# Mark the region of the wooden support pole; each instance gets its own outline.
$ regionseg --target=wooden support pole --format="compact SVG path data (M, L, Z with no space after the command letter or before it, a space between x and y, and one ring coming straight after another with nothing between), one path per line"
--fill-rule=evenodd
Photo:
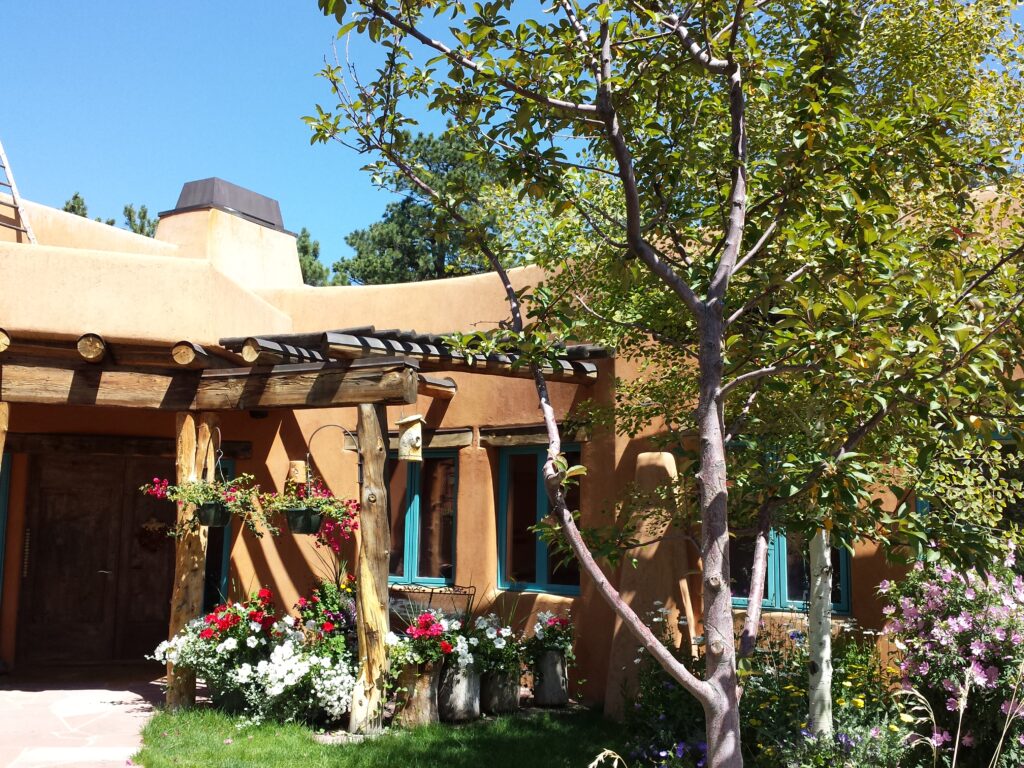
M106 355L107 350L105 341L98 334L88 333L81 336L77 342L77 348L80 356L85 360L91 363L97 363L102 362Z
M389 627L388 575L390 542L385 464L387 455L387 441L383 426L387 421L383 406L364 404L358 407L357 435L363 463L357 570L357 629L359 652L359 668L353 694L349 731L363 733L379 731L382 727L384 678L387 670L386 646L385 642Z
M172 592L169 637L173 637L190 621L201 614L204 589L207 529L201 526L196 532L186 534L176 539L174 584ZM212 414L178 413L176 421L177 456L176 461L177 484L202 478L211 479L215 476L215 448L213 436L218 418ZM171 710L191 706L195 700L195 677L190 671L178 670L168 664L166 703ZM192 506L179 503L177 517L179 526L188 521L195 512Z
M5 402L0 401L0 460L2 458L7 436L9 425L9 404Z

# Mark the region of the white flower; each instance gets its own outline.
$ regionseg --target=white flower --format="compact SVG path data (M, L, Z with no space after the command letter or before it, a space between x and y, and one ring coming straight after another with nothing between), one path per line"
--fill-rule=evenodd
M295 623L295 619L290 615L286 615L283 619L283 622L289 627L293 627Z
M501 649L505 647L507 643L504 637L498 637L493 640L493 644L496 649Z
M500 631L500 635L504 638L510 637L513 633L510 627L503 627Z
M447 632L451 628L448 620L444 618L441 618L438 623L439 623L443 631Z
M305 628L309 630L313 630L317 628L317 622L311 619L305 622Z
M497 630L493 627L488 627L485 633L488 639L493 639L497 637Z
M469 645L474 646L478 645L479 641L478 637L473 636L468 638L468 641Z
M250 648L255 648L259 643L259 638L255 636L249 636L246 641L246 645Z
M392 631L389 631L386 636L385 640L385 644L390 647L398 645L402 640L397 634Z
M238 646L238 642L236 638L230 637L218 645L216 649L219 654L236 650Z
M458 631L461 629L462 625L461 621L457 620L453 620L450 624L450 628L454 631Z
M260 632L263 626L258 622L253 621L249 624L251 631L256 632ZM254 646L249 646L252 647Z

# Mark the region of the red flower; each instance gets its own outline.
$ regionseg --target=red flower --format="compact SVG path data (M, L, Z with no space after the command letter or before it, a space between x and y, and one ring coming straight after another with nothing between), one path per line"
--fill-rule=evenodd
M199 632L199 637L204 640L212 638L215 634L213 628L206 628Z
M263 611L249 611L248 616L249 620L255 622L262 622L264 615L265 615Z
M329 633L335 629L335 625L331 622L327 621L322 624L322 629L324 633Z
M275 622L273 615L266 615L261 619L261 624L264 631L269 631Z
M301 609L306 607L307 603L307 601L304 597L300 597L297 602L297 606Z
M453 650L453 646L448 642L443 639L440 643L440 649L444 655L450 654Z
M263 602L267 602L271 600L272 596L272 592L267 588L259 589L258 598Z

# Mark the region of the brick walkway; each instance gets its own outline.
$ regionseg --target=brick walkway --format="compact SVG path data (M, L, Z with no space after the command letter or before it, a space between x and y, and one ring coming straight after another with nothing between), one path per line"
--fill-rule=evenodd
M0 765L12 768L51 768L71 766L78 768L123 768L142 743L138 733L152 712L152 704L162 698L162 687L156 683L162 673L158 667L129 666L58 669L0 677Z

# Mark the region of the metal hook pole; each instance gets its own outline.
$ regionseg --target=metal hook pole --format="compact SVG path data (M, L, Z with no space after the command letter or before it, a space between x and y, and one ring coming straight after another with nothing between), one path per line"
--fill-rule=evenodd
M307 442L307 498L310 490L309 483L310 474L309 469L312 460L311 455L311 448L314 437L321 431L328 428L337 428L342 430L345 435L352 438L356 446L355 451L357 455L357 482L361 491L363 483L363 459L359 444L358 437L341 424L324 424L317 428L310 436ZM343 446L342 451L346 450Z

